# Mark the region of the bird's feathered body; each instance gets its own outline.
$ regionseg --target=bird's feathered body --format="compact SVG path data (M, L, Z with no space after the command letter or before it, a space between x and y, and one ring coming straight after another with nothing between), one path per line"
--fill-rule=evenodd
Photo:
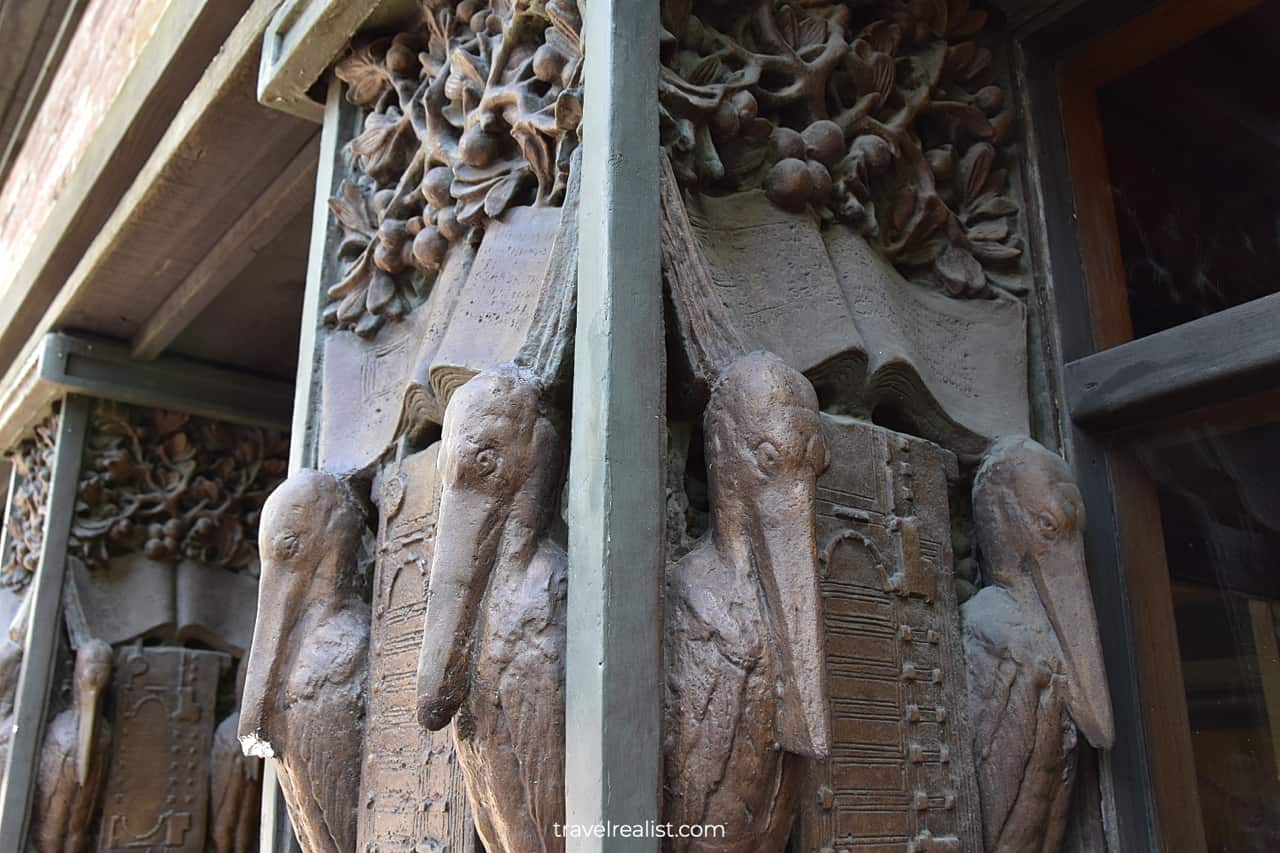
M782 849L795 817L795 792L804 767L801 759L776 747L774 686L779 675L767 641L768 629L759 599L758 582L744 566L725 565L709 537L669 570L667 586L666 669L664 752L665 822L678 826L723 825L724 838L672 839L667 850L706 853L752 853Z
M39 763L32 814L31 843L36 853L80 853L85 849L90 827L106 777L110 752L111 730L100 714L102 694L109 683L113 660L112 648L101 640L87 639L77 650L74 672L72 706L56 715L46 728Z
M492 853L559 853L564 850L564 837L555 835L554 825L564 825L564 679L566 555L558 545L544 541L527 565L496 564L489 593L501 606L483 609L471 691L455 719L454 738L481 837Z
M1049 621L1038 601L1019 602L1001 587L984 588L962 607L965 621L964 640L974 734L975 762L980 784L988 853L1039 853L1059 850L1066 821L1061 819L1069 803L1076 769L1078 732L1067 711L1065 679L1054 664L1063 658Z
M260 549L263 559L255 635L246 674L239 733L247 754L273 757L290 817L304 853L351 853L355 850L367 691L370 609L357 590L359 550L365 523L364 513L349 486L331 475L305 468L291 476L265 503L260 531Z
M297 629L306 649L298 655L286 679L281 718L282 732L276 741L277 767L281 788L300 842L307 853L344 853L355 850L366 694L367 640L369 629L368 610L358 598L330 614L309 613L300 621Z
M36 853L80 853L85 850L91 821L106 778L111 737L110 727L103 721L97 721L88 778L83 786L78 783L75 756L78 726L76 709L70 708L58 714L47 726L44 747L41 753L33 810L32 845Z
M239 712L235 711L224 719L215 730L211 752L209 834L214 853L247 853L256 848L261 794L261 775L260 760L243 755L237 735Z

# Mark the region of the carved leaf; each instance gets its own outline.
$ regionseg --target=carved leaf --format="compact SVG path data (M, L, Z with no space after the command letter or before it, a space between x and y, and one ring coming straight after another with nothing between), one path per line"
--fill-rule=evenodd
M925 114L931 125L944 140L955 144L976 139L983 140L991 138L993 130L986 116L978 109L971 105L953 101L939 101L926 106Z
M1016 243L1008 245L1001 243L974 240L972 246L973 254L980 259L989 263L997 263L1006 262L1020 257L1022 253L1021 246Z
M987 241L992 242L999 242L1005 240L1009 234L1009 227L1006 219L1001 218L981 222L968 229L967 234L970 239L977 242Z
M712 55L704 58L691 69L687 76L688 82L699 86L712 84L719 80L724 70L723 64L718 56Z
M394 183L408 166L418 141L410 119L393 110L385 114L372 112L366 121L364 132L350 143L350 151L359 159L363 171L381 183Z
M349 86L347 96L350 102L367 108L373 106L381 96L392 88L393 82L384 64L387 49L390 44L390 39L381 39L356 48L345 58L336 65L334 71L335 75Z
M941 254L936 262L935 267L945 288L953 295L962 295L979 292L986 287L985 275L981 265L969 252L952 246Z
M1006 216L1017 212L1018 208L1017 204L1009 198L991 193L982 196L973 201L966 209L965 218L970 221Z
M329 199L329 206L347 233L362 236L366 243L372 240L378 227L373 220L363 194L357 185L345 180L340 184L339 197Z
M990 144L978 143L970 147L962 159L958 167L958 180L962 196L965 200L978 198L986 185L995 156L995 150Z

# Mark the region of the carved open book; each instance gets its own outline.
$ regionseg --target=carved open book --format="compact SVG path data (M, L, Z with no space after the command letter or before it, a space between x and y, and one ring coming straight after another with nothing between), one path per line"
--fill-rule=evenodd
M686 197L689 220L707 262L714 285L748 348L771 350L811 379L825 403L853 415L883 419L965 455L981 453L992 437L1028 433L1025 309L1021 301L1003 294L988 300L953 299L936 290L907 281L860 236L841 224L822 229L811 214L787 212L770 203L761 191L721 197Z
M190 561L155 561L138 554L113 558L104 568L91 570L77 558L70 558L65 593L68 627L78 639L94 637L115 644L145 638L180 644L191 640L238 657L247 653L252 639L257 600L257 582L254 576Z

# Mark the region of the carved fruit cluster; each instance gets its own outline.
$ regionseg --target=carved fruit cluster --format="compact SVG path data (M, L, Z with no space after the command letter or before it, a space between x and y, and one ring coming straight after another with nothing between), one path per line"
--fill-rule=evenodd
M240 426L174 413L101 404L96 414L80 482L70 550L92 567L101 566L113 557L140 552L155 560L190 559L230 569L257 571L257 524L263 501L287 473L288 439L283 434L254 427Z
M36 570L43 541L44 529L58 422L58 417L55 413L35 428L33 436L20 443L9 459L14 468L13 490L9 498L9 509L5 524L6 553L2 555L3 564L0 568L0 584L20 591L28 585Z
M574 0L420 0L421 19L408 31L359 45L336 68L352 102L367 109L362 133L348 146L356 179L345 183L330 204L345 234L338 256L346 263L343 279L329 289L328 323L371 337L389 320L401 318L424 299L451 250L465 242L478 243L486 224L512 205L561 203L581 112L579 31L582 23Z
M996 78L992 52L980 44L988 16L964 0L861 0L853 2L751 0L737 5L711 0L664 0L664 20L667 30L661 87L662 141L684 186L704 192L734 192L762 187L774 203L791 210L811 208L826 221L841 221L861 232L907 276L960 297L990 297L993 285L1021 290L1021 242L1015 222L1018 207L1008 195L1008 172L1003 163L1012 132L1012 111Z

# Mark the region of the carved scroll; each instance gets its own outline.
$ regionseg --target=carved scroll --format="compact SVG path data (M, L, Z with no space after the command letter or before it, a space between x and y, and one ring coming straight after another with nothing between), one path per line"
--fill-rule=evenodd
M824 417L833 462L818 484L819 549L834 736L831 759L810 766L798 836L802 850L871 849L919 851L981 851L981 825L971 752L958 612L953 589L947 478L955 475L955 458L931 443L862 422Z
M365 743L357 849L417 851L423 844L461 853L474 849L474 834L463 781L449 731L426 732L416 722L416 675L423 630L428 576L434 546L440 487L436 470L439 445L433 445L383 469L379 499L380 526L374 579L370 649L368 732Z
M220 669L228 663L225 655L182 648L146 647L118 650L111 698L115 711L115 735L104 799L98 853L205 853L209 803L210 757L216 720L214 714Z

